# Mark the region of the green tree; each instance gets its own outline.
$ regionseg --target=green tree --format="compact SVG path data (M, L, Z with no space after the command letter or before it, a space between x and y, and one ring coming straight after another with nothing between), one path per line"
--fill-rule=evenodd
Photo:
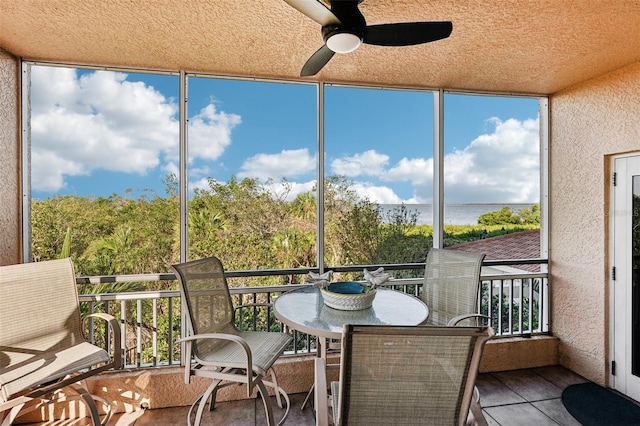
M485 225L525 224L540 224L540 209L539 204L534 204L531 209L526 208L514 213L511 208L506 206L496 211L483 214L478 218L478 224Z
M403 204L386 213L385 223L380 226L379 231L379 242L375 256L370 263L415 263L424 261L429 250L432 245L432 232L427 235L418 231L417 223L418 211L412 210Z

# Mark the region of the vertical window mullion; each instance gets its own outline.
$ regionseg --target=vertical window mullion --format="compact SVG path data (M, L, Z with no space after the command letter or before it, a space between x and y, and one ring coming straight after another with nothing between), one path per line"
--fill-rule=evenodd
M325 158L324 124L324 94L325 88L324 83L320 82L317 88L317 110L318 114L317 121L318 148L317 192L317 253L316 253L319 272L324 273L325 262L324 249L325 246L324 241L325 236L324 229L324 188L325 172L324 168L325 164L324 160Z
M444 244L443 240L444 236L443 226L444 208L444 194L443 190L444 180L444 167L443 163L444 155L444 92L441 88L438 92L434 92L434 109L433 113L434 127L433 150L433 212L433 247L438 248L443 248Z
M188 112L187 105L187 80L185 71L180 71L179 95L180 99L179 106L179 120L180 124L179 129L179 189L179 194L180 200L179 204L180 228L179 236L180 240L180 256L181 262L187 261L188 245L188 213L187 209L188 201L188 190L187 167L188 158L187 153L187 116ZM181 309L181 337L187 337L187 326L186 309ZM181 342L181 365L184 365L186 361L186 343ZM185 303L183 300L180 306L185 307Z

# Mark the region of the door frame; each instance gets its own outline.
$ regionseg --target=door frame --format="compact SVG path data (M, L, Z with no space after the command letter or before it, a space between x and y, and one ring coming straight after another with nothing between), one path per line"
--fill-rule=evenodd
M636 400L640 400L640 377L636 383L629 383L631 372L628 366L631 353L630 324L631 317L630 304L625 300L632 300L628 296L629 288L620 288L623 280L630 282L632 278L628 271L628 252L633 250L631 239L625 228L627 224L621 217L620 210L627 207L628 199L626 195L618 199L616 205L616 188L620 188L620 181L627 185L629 175L635 169L629 169L629 162L625 161L618 164L618 160L627 160L632 159L640 162L640 152L611 156L609 164L610 189L609 200L609 238L608 251L609 267L607 273L607 282L609 286L609 332L610 362L608 366L610 387ZM622 339L616 334L616 330L623 335ZM633 192L633 182L629 189Z

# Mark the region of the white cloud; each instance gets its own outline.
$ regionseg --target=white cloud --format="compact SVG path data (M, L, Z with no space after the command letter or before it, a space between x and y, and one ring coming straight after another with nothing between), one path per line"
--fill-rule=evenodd
M433 158L425 159L421 158L411 159L403 158L383 176L384 181L395 182L407 181L417 185L423 185L432 181L433 167Z
M198 189L209 190L209 182L208 178L199 178L201 179L193 180L189 180L188 186L189 192L193 192L196 188Z
M188 171L190 179L194 179L203 177L206 178L211 176L211 168L205 165L201 167L197 167L193 166L188 167Z
M444 164L445 203L475 203L486 202L529 203L539 201L539 123L537 119L522 120L510 119L503 122L495 117L488 121L496 126L493 133L481 135L475 139L465 148L445 155ZM394 165L385 169L389 156L372 150L332 161L332 171L352 178L363 175L375 176L382 182L388 182L390 186L383 186L368 182L354 182L354 189L359 196L368 198L373 202L384 204L415 203L431 203L434 165L433 158L403 158ZM394 190L398 184L412 185L413 196L407 199L401 199Z
M87 175L88 171L79 163L68 161L51 151L40 150L32 152L32 164L37 164L40 166L32 170L32 180L39 184L38 189L44 191L56 191L66 186L64 179L63 172L69 176Z
M169 161L168 163L164 165L163 170L168 174L172 174L176 176L179 176L179 165L172 161Z
M350 177L355 177L364 175L377 176L384 174L384 167L388 164L389 156L384 154L380 154L373 150L369 150L360 154L356 154L352 156L336 159L332 161L331 166L333 173Z
M266 185L268 189L276 198L281 198L284 196L285 201L292 201L299 195L303 193L310 192L314 190L316 184L316 180L305 182L287 182L287 186L283 186L281 182L272 182Z
M215 104L210 103L195 116L190 118L189 123L189 163L195 158L200 158L208 160L216 160L222 155L224 151L231 143L231 130L242 122L239 115L222 112L217 112Z
M306 175L310 173L315 173L317 166L317 161L315 155L310 155L307 148L293 150L283 150L279 153L275 154L257 154L245 160L238 175L239 178L256 178L263 181L270 179L278 181L284 177L289 178L293 178Z
M465 148L446 155L444 160L445 200L449 203L463 202L467 203L496 201L514 203L539 201L539 121L532 119L521 121L514 119L509 119L503 122L495 118L491 120L495 125L494 133L479 136Z
M359 198L363 199L367 198L370 202L378 204L399 204L403 202L401 198L397 196L391 188L384 186L378 186L363 182L354 182L354 185L350 188L355 191Z
M66 186L65 176L90 175L94 169L143 175L160 166L162 170L177 170L179 131L177 118L178 108L175 101L142 82L127 81L125 73L100 71L79 74L75 69L33 66L31 76L32 188L37 191L56 191ZM190 120L190 157L217 159L230 143L230 131L241 121L239 116L217 111L211 103Z
M32 71L31 129L32 133L32 188L37 191L57 191L66 186L66 178L72 176L87 176L97 170L145 175L154 170L178 174L178 108L176 102L145 83L128 81L125 73L100 71L80 73L73 69L33 66ZM447 203L464 202L534 202L539 200L539 123L537 119L521 121L510 119L503 121L493 117L494 131L477 137L467 146L446 155L444 167L445 199ZM381 204L395 204L403 202L431 203L432 197L433 158L404 158L390 165L390 155L370 149L332 160L329 173L343 175L355 180L353 190L362 197ZM211 176L213 164L219 171L223 154L232 142L232 131L243 122L240 116L219 110L212 99L208 104L189 119L189 137L190 188L208 188L206 177ZM318 157L303 148L270 153L259 153L246 159L239 170L231 170L240 178L256 178L264 182L272 180L274 194L282 194L281 179L286 178L290 184L287 200L313 188ZM407 200L400 197L399 193L408 193L409 186L414 191Z

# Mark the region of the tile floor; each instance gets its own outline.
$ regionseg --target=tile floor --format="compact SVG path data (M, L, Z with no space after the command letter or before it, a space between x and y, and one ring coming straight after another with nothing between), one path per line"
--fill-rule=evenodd
M523 370L481 374L478 378L477 383L481 396L481 404L487 420L490 426L535 426L558 425L566 426L581 425L567 411L561 401L562 390L571 384L587 382L586 379L562 367L554 366Z
M566 410L561 401L561 395L564 388L572 384L586 382L584 378L562 367L556 366L522 370L482 374L478 377L477 384L481 394L481 403L487 420L490 426L545 426L549 425L576 426L580 425ZM213 412L205 412L205 416L202 425L249 426L266 424L264 410L260 398L253 400L247 400L219 403ZM114 415L107 426L159 426L185 425L188 406L163 409L150 410ZM309 405L303 410L299 409L306 394L290 394L291 410L284 425L295 426L310 426L316 424L312 409ZM85 425L83 421L76 422L67 420L63 423L47 423L48 426ZM277 420L283 413L276 406L273 411Z

